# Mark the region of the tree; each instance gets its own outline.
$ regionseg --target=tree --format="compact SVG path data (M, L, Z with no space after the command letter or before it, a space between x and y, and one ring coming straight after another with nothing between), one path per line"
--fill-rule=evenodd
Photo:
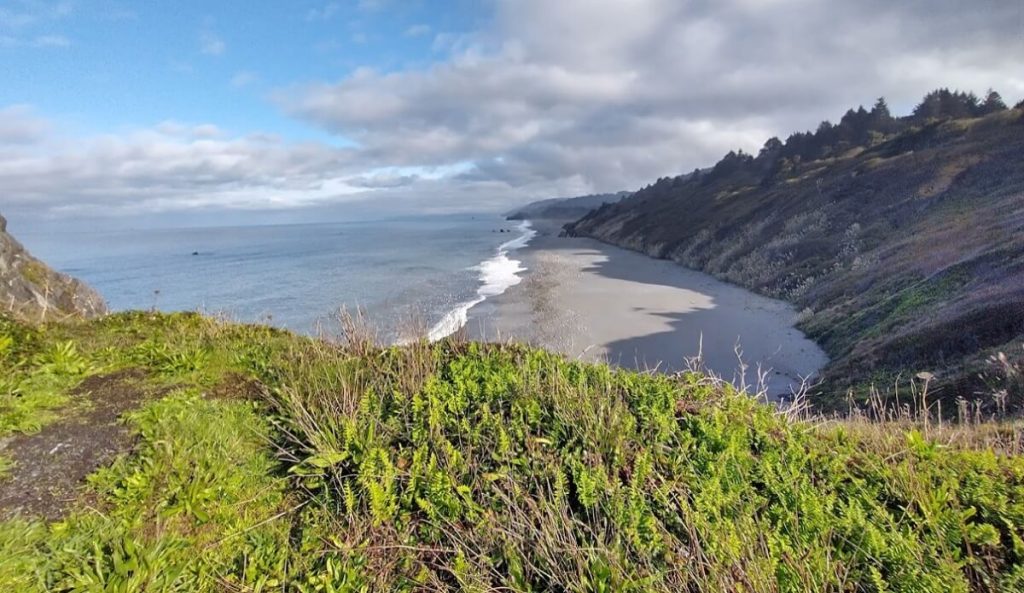
M783 148L783 144L778 137L772 137L767 140L759 152L757 159L774 159L779 154L780 154Z
M884 97L879 97L871 110L868 125L869 132L877 132L883 135L889 134L896 131L896 121L892 116L886 101Z
M884 97L879 97L871 111L872 117L877 120L891 120L892 118L891 114L886 101Z
M948 93L948 90L943 89L930 92L923 99L913 110L913 115L914 119L923 120L938 118L942 116L942 106L941 93L944 92Z
M979 116L981 108L979 98L972 93L965 93L944 88L927 94L920 104L914 110L913 115L914 119L925 121L933 119L953 118L954 119Z
M1006 110L1007 107L999 93L990 88L987 93L986 98L979 108L980 115L986 115Z

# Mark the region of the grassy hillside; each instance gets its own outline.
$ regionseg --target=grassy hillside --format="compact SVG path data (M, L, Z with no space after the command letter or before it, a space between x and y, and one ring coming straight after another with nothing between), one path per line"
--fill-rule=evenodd
M803 311L801 326L831 357L821 401L841 404L849 387L865 398L870 384L885 390L924 371L937 375L933 388L952 410L954 397L975 399L1018 389L1011 403L1024 405L1024 390L1003 374L993 374L990 358L1003 352L1014 362L1024 355L1024 109L985 109L968 96L941 93L929 95L913 117L891 119L882 102L872 111L849 112L838 127L825 123L815 134L796 134L784 143L772 138L757 157L732 153L710 170L655 183L620 203L600 208L567 228L570 234L592 237L664 258L798 305ZM929 102L949 101L947 114Z
M225 324L201 316L127 313L88 322L32 328L8 321L0 322L0 456L0 591L575 591L1007 591L1024 589L1024 466L1020 425L984 423L950 428L921 420L882 425L861 421L827 422L789 418L697 373L656 377L575 362L524 347L445 342L379 350L351 331L340 345L260 327ZM89 453L102 443L111 457L98 460Z

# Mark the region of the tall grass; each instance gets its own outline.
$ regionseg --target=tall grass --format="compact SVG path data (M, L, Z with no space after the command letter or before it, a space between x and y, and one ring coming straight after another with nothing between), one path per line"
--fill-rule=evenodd
M150 403L127 419L140 435L138 449L90 479L88 503L53 525L23 520L0 523L0 585L19 591L519 591L523 592L668 591L1010 591L1024 588L1024 469L1016 423L941 420L926 389L907 394L916 407L900 417L891 405L862 410L849 419L813 416L799 398L783 407L757 402L759 373L739 386L694 370L672 376L626 371L574 361L523 346L471 343L455 339L381 348L357 315L344 317L337 339L307 339L264 328L220 323L197 316L121 315L80 326L43 330L35 353L72 339L79 355L106 368L141 364L155 384L178 386L170 396ZM222 383L258 380L260 399L214 397ZM198 347L206 353L197 364L166 364ZM31 352L18 355L30 373L41 360Z

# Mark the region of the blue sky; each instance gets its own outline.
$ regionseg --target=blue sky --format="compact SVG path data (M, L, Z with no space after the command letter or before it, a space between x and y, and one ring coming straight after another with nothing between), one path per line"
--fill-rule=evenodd
M838 119L847 108L885 96L896 112L905 114L927 91L943 86L982 93L993 86L1012 104L1024 96L1024 3L1013 0L930 0L835 2L827 0L365 0L123 2L118 0L1 0L0 7L0 209L11 221L104 219L250 222L340 219L394 212L498 211L533 199L636 188L659 177L707 167L733 148L755 153L767 137L815 128L822 119Z
M160 121L215 122L226 130L243 131L254 128L295 138L331 139L333 135L285 116L268 99L275 89L306 82L343 78L358 68L370 67L383 71L419 68L444 57L444 47L434 42L438 33L456 34L477 29L487 17L481 2L446 1L443 11L428 0L390 3L348 0L334 2L236 1L211 3L198 1L96 2L15 2L6 2L3 36L11 40L3 51L4 70L0 104L29 104L86 134L150 125Z

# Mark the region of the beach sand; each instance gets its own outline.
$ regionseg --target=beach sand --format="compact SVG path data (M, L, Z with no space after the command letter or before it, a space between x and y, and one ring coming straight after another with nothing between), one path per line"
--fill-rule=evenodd
M767 371L768 394L773 398L788 396L804 377L811 376L828 361L823 351L794 327L797 314L789 304L764 297L678 265L588 239L557 237L560 224L550 221L534 221L538 233L529 246L509 255L526 266L522 282L503 294L487 300L470 311L467 329L471 337L496 341L520 341L554 350L571 357L639 369L669 372L686 369L686 359L701 353L704 364L717 375L739 384L742 379L737 351L741 351L748 385L756 382L758 366Z

